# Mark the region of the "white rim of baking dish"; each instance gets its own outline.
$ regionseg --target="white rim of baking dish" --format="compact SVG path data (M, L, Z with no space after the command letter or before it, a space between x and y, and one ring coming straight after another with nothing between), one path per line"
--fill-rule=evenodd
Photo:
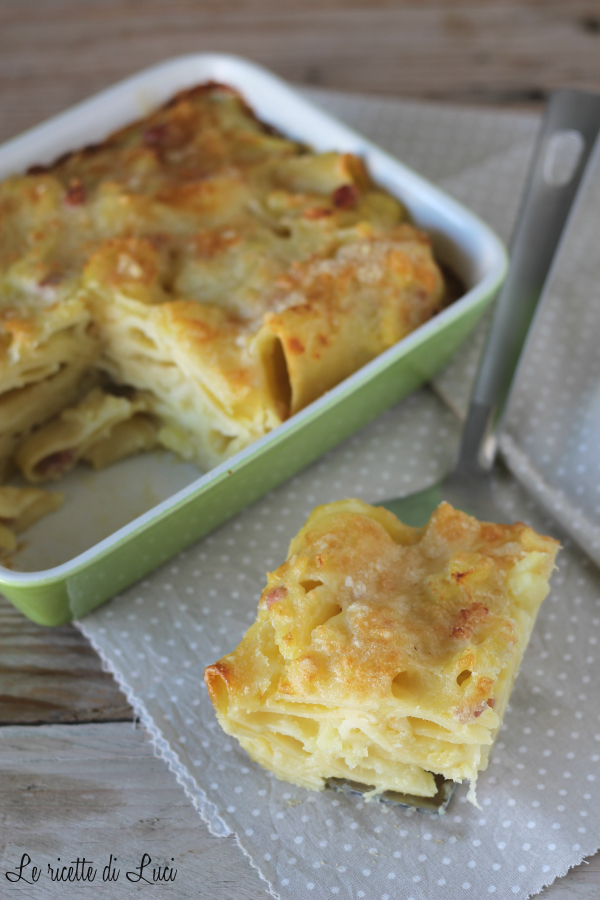
M108 553L134 533L161 519L211 482L230 475L233 470L268 445L279 441L327 406L387 366L394 358L407 354L438 329L461 317L469 308L497 290L505 274L508 260L505 248L492 229L477 216L427 180L305 98L278 77L254 63L232 55L203 53L178 57L151 67L89 98L0 146L0 179L38 163L50 163L61 154L82 147L82 121L88 122L85 144L96 142L166 102L175 92L205 81L216 81L239 89L259 119L272 124L285 135L302 141L321 151L329 149L355 153L364 159L373 178L406 204L415 222L429 232L443 249L444 244L460 251L460 258L454 262L464 269L470 264L472 269L466 277L476 283L460 299L272 431L83 552L54 567L37 571L17 572L0 565L2 584L13 586L42 585L75 573ZM447 226L443 233L436 230L441 218Z

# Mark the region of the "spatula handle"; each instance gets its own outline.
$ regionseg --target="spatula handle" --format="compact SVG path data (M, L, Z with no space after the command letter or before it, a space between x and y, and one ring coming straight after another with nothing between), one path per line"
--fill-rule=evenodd
M571 89L563 89L554 93L548 103L545 116L539 132L522 205L511 243L511 259L507 277L498 296L476 379L460 448L457 469L465 473L491 469L496 451L496 430L510 391L529 329L600 128L600 95Z

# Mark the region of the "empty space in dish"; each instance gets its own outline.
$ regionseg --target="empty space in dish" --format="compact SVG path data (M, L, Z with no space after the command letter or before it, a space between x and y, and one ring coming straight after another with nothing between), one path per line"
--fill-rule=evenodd
M202 474L195 465L185 462L166 450L132 456L98 472L80 464L57 482L46 486L50 491L59 490L66 499L59 510L43 518L19 537L19 550L11 557L17 570L30 572L49 569L62 564L84 552L198 479Z

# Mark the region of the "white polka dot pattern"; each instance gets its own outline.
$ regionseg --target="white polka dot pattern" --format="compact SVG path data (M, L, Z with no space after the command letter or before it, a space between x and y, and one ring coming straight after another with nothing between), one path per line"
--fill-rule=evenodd
M225 526L80 623L124 686L163 756L175 770L186 791L216 834L234 833L281 899L334 896L375 900L454 900L458 897L527 897L599 847L600 821L596 786L600 778L600 712L595 688L600 634L600 577L567 537L551 596L544 604L489 766L478 784L479 810L466 803L465 789L459 789L446 816L438 817L328 792L316 794L282 783L258 767L219 728L202 682L203 667L234 647L253 619L266 572L284 560L288 542L314 505L351 494L373 501L415 490L440 477L450 467L460 430L456 418L435 394L425 388ZM461 157L473 167L454 179L455 193L481 211L497 209L497 218L514 216L516 201L510 171L521 179L535 122L529 117L472 113L387 101L364 101L327 94L323 100L362 130L398 150L415 165L437 176L459 172ZM557 531L510 475L500 470L496 484L498 503L543 531ZM459 407L472 360L462 353L462 367L442 377L442 387ZM440 152L442 125L446 151Z
M501 446L506 459L512 470L545 505L589 554L600 564L600 262L597 245L598 211L600 207L600 144L595 153L580 201L573 215L529 342L517 387L511 400Z

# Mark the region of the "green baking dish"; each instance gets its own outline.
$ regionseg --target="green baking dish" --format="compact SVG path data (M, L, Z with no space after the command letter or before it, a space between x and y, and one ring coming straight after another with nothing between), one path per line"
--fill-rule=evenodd
M416 223L431 233L437 257L455 270L469 290L460 300L259 441L200 477L198 470L163 453L130 459L99 473L73 472L60 487L68 497L63 509L33 526L14 562L15 570L0 566L0 589L18 608L39 624L56 625L87 613L232 516L350 435L431 377L448 362L494 296L504 276L508 260L502 243L484 223L441 191L312 104L265 70L241 59L224 55L202 54L175 59L142 72L0 147L0 178L36 163L48 162L66 151L95 141L160 104L178 90L204 81L219 81L240 89L261 119L319 150L333 149L361 154L375 179L404 202Z

